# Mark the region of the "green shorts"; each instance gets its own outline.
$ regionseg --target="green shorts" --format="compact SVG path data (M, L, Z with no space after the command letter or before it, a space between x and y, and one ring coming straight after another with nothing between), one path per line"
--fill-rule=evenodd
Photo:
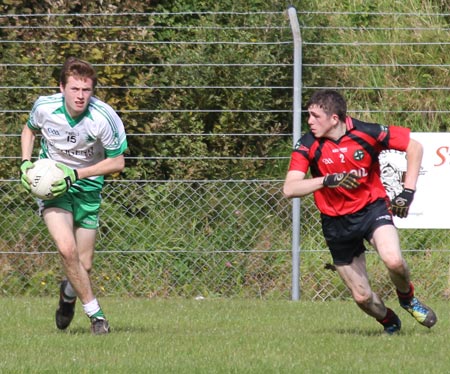
M99 211L102 198L101 197L101 191L77 192L68 191L60 197L52 200L41 201L42 209L53 207L60 208L73 213L74 226L89 229L97 229L99 226Z

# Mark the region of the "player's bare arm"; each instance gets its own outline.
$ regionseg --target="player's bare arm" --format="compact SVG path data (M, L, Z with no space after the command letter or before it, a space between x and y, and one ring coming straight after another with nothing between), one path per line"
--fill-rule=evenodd
M308 179L304 179L305 173L298 171L292 170L288 172L285 182L283 190L285 197L291 198L294 197L301 197L314 192L324 187L329 188L335 188L339 187L349 189L353 189L358 188L360 182L357 175L350 173L341 173L329 174L325 176L317 177Z
M124 169L125 165L124 155L120 155L113 158L107 158L91 166L83 168L77 169L78 179L86 178L92 176L104 175L108 175L113 173L120 172Z
M407 164L407 168L405 176L404 187L412 190L416 190L416 185L420 170L423 154L423 146L417 141L413 139L410 139L406 152Z
M423 152L423 148L421 144L413 139L410 139L406 152L407 164L407 169L405 175L404 189L401 193L393 198L391 202L392 214L401 218L406 218L409 212L409 208L413 201L416 188L416 183L419 175Z
M27 125L25 125L22 131L21 136L21 142L22 160L31 160L32 153L34 146L35 136L35 132L30 129Z
M286 198L302 197L314 192L324 187L323 183L324 177L320 177L312 178L305 179L305 173L295 170L290 170L287 174L283 188L283 192Z

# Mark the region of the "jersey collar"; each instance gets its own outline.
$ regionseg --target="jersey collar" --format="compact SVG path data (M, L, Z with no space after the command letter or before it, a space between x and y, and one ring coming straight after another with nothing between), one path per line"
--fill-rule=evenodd
M347 116L346 119L345 124L346 122L346 127L347 131L350 131L355 128L354 127L353 122L351 117Z
M79 123L86 117L92 119L92 116L89 110L89 104L87 107L85 111L79 116L75 118L72 118L66 109L65 104L65 100L63 96L62 98L62 104L64 104L53 112L56 114L63 114L65 117L70 127L74 127Z

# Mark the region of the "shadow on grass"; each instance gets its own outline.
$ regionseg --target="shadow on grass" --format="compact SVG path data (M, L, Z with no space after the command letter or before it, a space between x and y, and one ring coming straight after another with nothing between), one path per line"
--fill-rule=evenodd
M326 332L328 333L332 332L344 335L364 336L369 337L388 337L386 338L393 337L391 338L400 337L409 337L415 335L419 333L423 335L423 334L427 334L432 333L432 330L427 328L419 329L408 329L404 328L398 333L391 335L384 333L384 332L381 326L379 330L375 327L372 329L344 328L332 329L327 329Z
M112 326L110 329L110 334L119 333L145 334L154 333L157 331L153 328L150 328L142 326ZM92 335L89 324L88 323L85 327L79 326L70 327L65 330L59 330L55 328L55 332L59 334L74 335Z

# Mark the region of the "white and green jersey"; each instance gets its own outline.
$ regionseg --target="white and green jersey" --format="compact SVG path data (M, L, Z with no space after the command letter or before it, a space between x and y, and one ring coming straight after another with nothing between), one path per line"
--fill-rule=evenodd
M27 125L31 130L40 131L42 135L40 157L53 159L75 169L93 165L106 158L112 158L123 154L127 147L126 135L122 121L115 111L107 104L93 96L84 114L75 119L71 118L65 108L63 95L59 93L49 96L42 96L37 99L30 114ZM75 182L74 187L85 191L101 189L104 181L104 176L95 176Z

